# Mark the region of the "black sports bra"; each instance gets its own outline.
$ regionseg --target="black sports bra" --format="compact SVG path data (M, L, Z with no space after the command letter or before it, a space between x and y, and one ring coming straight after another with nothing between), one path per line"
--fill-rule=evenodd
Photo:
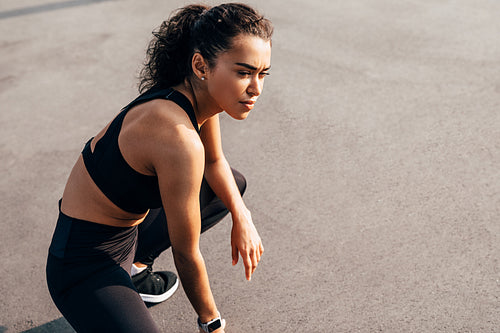
M93 153L91 149L92 138L87 142L82 152L83 159L87 170L95 183L99 188L115 205L128 212L139 214L145 213L149 208L159 208L162 204L157 176L145 175L134 170L124 159L118 144L118 138L125 115L134 106L155 99L166 99L175 102L187 113L195 129L199 132L194 110L189 100L181 93L171 88L165 89L152 88L137 98L125 107L111 123L105 134L96 144Z

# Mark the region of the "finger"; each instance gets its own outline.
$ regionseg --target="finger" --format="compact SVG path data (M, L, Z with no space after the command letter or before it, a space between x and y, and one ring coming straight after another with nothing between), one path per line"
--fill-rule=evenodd
M259 249L257 251L257 261L260 262L260 258L262 257L262 253L264 252L262 249L262 245L259 245Z
M249 282L251 280L251 276L253 271L252 270L252 263L250 258L248 255L244 257L244 261L245 271L246 278Z
M255 271L258 265L258 262L255 262L252 268L252 276Z
M262 244L259 244L259 247L257 251L258 259L259 263L260 261L264 251L263 250Z
M254 267L253 269L254 271L257 266L259 261L258 252L259 251L254 251L251 256L253 267Z
M259 251L254 251L251 257L252 262L251 273L252 276L258 265L259 260L259 256L258 255Z
M238 262L239 256L238 254L238 250L236 246L234 245L232 245L232 264L233 266L237 264Z

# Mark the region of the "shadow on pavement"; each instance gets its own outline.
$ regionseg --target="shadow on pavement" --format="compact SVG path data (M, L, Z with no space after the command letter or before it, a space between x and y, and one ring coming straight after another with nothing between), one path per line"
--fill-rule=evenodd
M32 14L49 11L66 8L84 5L91 3L109 1L111 0L73 0L65 2L57 3L52 3L23 8L11 10L0 12L0 19L8 18L30 14Z
M75 331L65 319L61 317L61 318L52 321L42 325L22 332L23 333L51 333L55 332L60 333L75 333ZM1 329L4 327L0 327L0 333L7 332Z

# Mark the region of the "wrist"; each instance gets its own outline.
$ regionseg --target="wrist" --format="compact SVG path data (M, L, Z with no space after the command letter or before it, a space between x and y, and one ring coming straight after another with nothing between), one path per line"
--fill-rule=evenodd
M220 317L220 315L219 311L215 310L217 311L213 312L203 313L199 314L198 320L202 323L205 323L210 321L218 317Z
M232 217L233 225L234 223L245 222L251 219L251 213L249 209L243 204L234 209L230 210Z
M248 211L248 210L243 199L240 195L235 195L231 196L227 206L228 209L233 215L242 212Z
M221 328L223 328L223 318L222 320L220 314L217 310L217 315L216 317L209 320L205 321L199 317L198 317L197 321L198 327L199 328L201 332L205 332L208 333L213 332Z

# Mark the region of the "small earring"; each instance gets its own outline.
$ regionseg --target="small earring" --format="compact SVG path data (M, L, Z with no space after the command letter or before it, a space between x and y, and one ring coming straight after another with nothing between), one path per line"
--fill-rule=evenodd
M204 81L205 79L204 75L203 77L202 75L201 80Z

